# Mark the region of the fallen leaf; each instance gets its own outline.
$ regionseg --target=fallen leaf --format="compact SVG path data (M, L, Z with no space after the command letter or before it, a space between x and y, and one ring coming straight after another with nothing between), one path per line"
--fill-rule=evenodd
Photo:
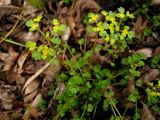
M42 98L42 95L39 93L35 98L29 107L30 108L34 107L35 108L37 109L38 108L38 104ZM31 113L29 110L30 109L26 110L26 111L23 116L24 119L28 120L29 117L30 119Z
M17 87L8 85L2 84L0 86L0 103L3 107L4 109L9 110L10 110L15 106L16 102L16 88Z
M160 5L160 0L152 0L151 3L153 5Z
M38 89L38 88L40 84L41 83L39 79L33 79L35 80L31 82L26 88L24 94L25 95L29 94L33 92L37 89Z
M15 62L19 54L19 53L15 51L11 46L9 49L9 51L8 55L1 53L0 54L0 59L4 61L4 64L3 71L7 71L11 69ZM5 60L4 58L5 55ZM7 57L6 58L6 56L7 56Z
M98 12L100 9L100 7L95 1L91 0L77 0L73 8L74 9L70 9L71 14L73 17L74 15L76 20L79 24L81 20L81 17L82 13L86 10L90 10L94 12Z
M143 22L142 16L138 16L138 17L134 25L133 30L135 33L142 34L144 29L147 25L148 24L148 20L147 19Z
M27 103L32 102L35 97L38 93L39 90L38 89L36 90L30 94L25 96L24 99L24 103Z
M154 117L146 104L143 104L143 108L141 118L141 120L156 120L155 117Z
M61 38L62 38L63 41L67 42L69 39L71 34L71 30L70 27L67 27L66 31L64 33Z
M129 95L134 91L135 87L135 82L133 78L130 80L129 81L127 87L128 88L125 88L122 92L124 96L128 96Z
M142 80L142 84L144 85L148 82L153 81L157 76L158 78L159 73L160 75L160 70L158 69L152 69L148 71L149 72L144 73L140 79Z
M20 12L20 8L18 7L13 6L9 5L3 5L5 6L0 6L0 19L2 19L4 17L8 16L12 14L15 14Z
M141 53L145 55L147 57L152 57L153 53L153 49L151 48L143 48L141 49L140 49L135 52L140 53Z

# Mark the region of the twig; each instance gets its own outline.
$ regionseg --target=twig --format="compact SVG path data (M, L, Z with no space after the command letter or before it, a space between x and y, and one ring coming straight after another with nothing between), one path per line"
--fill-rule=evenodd
M24 85L22 89L22 93L26 87L37 77L47 68L48 68L51 63L52 60L51 60L41 68L33 75L29 78L27 80Z
M22 13L21 13L18 18L18 19L12 28L5 36L5 37L0 40L0 42L1 44L4 40L5 42L5 40L14 30L17 26L19 22L22 15Z

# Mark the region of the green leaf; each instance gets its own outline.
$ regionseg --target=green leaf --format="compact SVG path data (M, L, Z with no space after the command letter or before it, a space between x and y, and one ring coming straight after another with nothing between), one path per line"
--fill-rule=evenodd
M130 101L135 102L138 100L139 96L138 90L136 88L128 97L129 102Z
M60 45L61 43L61 39L58 37L55 38L55 37L49 40L51 41L51 42L55 44Z
M131 39L135 37L135 33L133 31L129 31L128 34L128 38Z
M118 10L120 13L124 13L125 11L126 10L122 7L119 7Z
M79 45L83 45L85 43L85 39L83 38L82 38L78 41Z
M32 27L33 26L35 22L31 19L29 20L24 24L28 27Z
M71 3L71 0L63 0L66 5L67 3L67 5Z
M43 0L28 0L31 5L35 8L37 8L41 10L45 7L45 4Z
M86 32L90 34L90 33L94 33L93 27L91 26L87 26L86 28Z
M43 17L43 16L40 15L38 16L32 20L35 22L40 22Z
M42 54L39 52L35 51L32 53L32 57L36 60L41 60L42 58Z
M92 104L88 104L87 111L88 112L92 112L94 108Z

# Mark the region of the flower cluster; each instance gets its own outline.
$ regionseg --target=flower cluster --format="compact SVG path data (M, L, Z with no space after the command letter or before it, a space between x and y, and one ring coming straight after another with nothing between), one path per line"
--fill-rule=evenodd
M37 17L32 20L33 19L31 19L26 22L26 26L29 27L29 31L32 32L38 29L39 25L39 23L43 17L41 16L37 16Z
M51 48L50 48L46 45L39 45L38 47L36 43L31 41L27 41L25 45L27 49L28 47L29 51L33 52L32 53L32 57L36 60L48 60L55 56L56 55L55 51Z
M125 25L125 21L130 18L134 18L133 14L130 14L129 11L125 12L125 9L121 7L119 9L118 7L118 12L114 12L110 11L109 12L103 11L101 11L102 16L103 14L104 20L105 21L98 21L98 14L94 13L89 13L88 16L89 20L87 21L91 24L92 24L92 28L94 32L98 33L99 37L103 38L103 40L107 43L109 43L112 47L116 45L116 44L121 45L122 43L122 50L124 50L125 49L127 44L127 40L131 40L134 36L134 32L129 30L129 26ZM91 23L95 23L95 25L94 25Z
M54 27L53 25L53 33L56 35L62 35L66 30L66 25L64 24L60 24L58 20L57 19L53 19L52 24L53 22Z

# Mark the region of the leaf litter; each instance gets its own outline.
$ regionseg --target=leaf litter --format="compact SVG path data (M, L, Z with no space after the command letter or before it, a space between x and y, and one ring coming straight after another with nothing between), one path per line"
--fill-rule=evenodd
M93 42L99 45L104 45L104 43L101 39L97 39L96 34L92 34L85 36L86 28L87 25L83 23L83 19L87 12L93 12L98 13L102 9L96 0L78 0L69 5L64 4L63 0L50 2L44 0L46 7L44 10L32 6L28 1L24 0L23 7L26 9L21 11L20 6L14 6L11 1L7 0L8 1L0 0L0 17L1 23L0 31L3 32L0 39L2 39L13 27L16 21L14 21L21 12L22 16L19 23L11 33L7 35L7 39L11 39L14 41L19 41L23 46L25 42L30 40L35 41L38 43L46 44L45 39L36 32L28 32L24 24L28 20L28 16L33 18L33 16L42 15L45 19L40 27L41 27L43 32L51 31L50 25L54 17L58 18L60 22L66 24L67 28L61 38L63 42L67 42L72 46L70 47L76 46L80 38L84 37L87 39L86 46L81 46L81 48L75 47L77 51L83 51L78 55L69 55L67 50L63 53L62 58L58 59L59 61L57 65L52 65L51 62L36 61L31 58L31 53L22 46L13 45L4 41L0 45L0 59L2 63L2 71L0 75L5 76L0 79L0 116L6 116L6 119L11 119L11 115L7 111L12 111L18 114L14 119L40 119L41 117L47 119L52 117L54 119L56 115L56 111L57 103L56 98L62 94L67 87L67 83L61 81L56 77L67 68L63 64L63 60L70 58L76 61L84 54L83 47L86 47L87 50L93 46ZM145 18L141 15L137 15L134 21L129 22L133 31L141 40L135 42L133 46L131 44L131 50L125 50L125 52L120 54L121 58L131 55L133 51L144 54L149 61L146 60L142 68L135 68L142 72L140 72L140 76L132 77L123 85L119 85L118 80L122 78L121 74L117 79L111 78L118 82L107 87L108 91L114 91L116 94L109 98L118 98L120 103L116 104L121 113L123 113L131 120L129 110L134 111L138 105L133 102L128 102L128 97L131 96L135 99L134 93L137 89L141 91L140 97L142 102L146 96L144 92L148 83L153 82L156 84L160 75L159 67L153 68L150 67L150 61L157 55L159 55L159 36L154 32L146 37L142 37L146 28L151 25L151 21L147 17ZM90 59L90 68L92 73L93 65L99 64L108 69L112 69L113 63L120 64L120 62L107 52L102 49L101 52L94 51L93 55ZM152 114L150 107L153 110L152 106L147 105L147 102L142 104L138 109L141 109L141 120L155 120L158 115ZM104 112L99 107L101 103L97 103L97 108L95 108L93 115L95 120L99 114ZM46 111L40 111L39 104L45 97L47 101ZM76 115L80 112L77 107L71 110L70 115ZM152 0L152 6L160 4L158 0ZM51 91L52 95L48 98L48 93L53 86L51 85L54 84L54 91ZM26 112L20 113L21 109L26 109ZM110 104L111 108L115 110L114 105ZM105 117L100 117L97 119L105 119ZM117 74L116 72L109 74ZM103 20L105 18L98 18ZM113 52L119 51L118 49ZM104 94L103 97L107 97ZM71 119L69 117L65 119ZM111 6L113 5L113 0Z

